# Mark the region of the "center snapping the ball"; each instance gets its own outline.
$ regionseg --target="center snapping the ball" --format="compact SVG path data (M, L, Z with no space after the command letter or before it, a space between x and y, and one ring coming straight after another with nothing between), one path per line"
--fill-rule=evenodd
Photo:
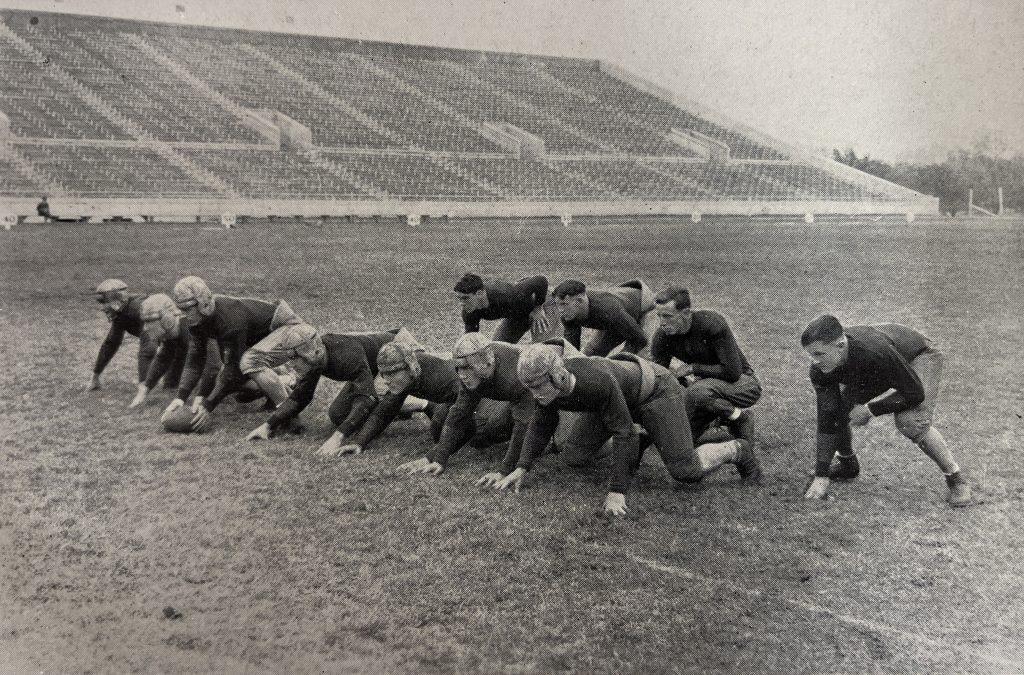
M195 415L192 411L190 406L182 406L170 411L165 411L162 415L160 420L163 427L166 431L178 433L193 433L192 422Z

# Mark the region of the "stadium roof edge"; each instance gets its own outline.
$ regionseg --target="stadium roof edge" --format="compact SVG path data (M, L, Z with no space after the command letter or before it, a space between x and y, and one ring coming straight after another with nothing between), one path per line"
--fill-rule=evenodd
M138 19L69 12L0 8L0 18L15 15L60 17L91 21L120 22L137 25L146 25L171 28L179 30L222 31L233 33L253 34L275 38L288 37L308 39L324 39L390 47L410 47L472 55L495 55L507 57L528 57L598 64L599 59L523 52L512 52L384 41L320 34L219 26L191 23L177 23L148 19Z

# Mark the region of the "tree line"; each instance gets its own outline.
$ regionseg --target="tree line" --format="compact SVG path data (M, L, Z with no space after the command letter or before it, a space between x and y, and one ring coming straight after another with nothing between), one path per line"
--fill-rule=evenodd
M839 162L919 192L940 198L940 212L954 216L967 210L968 190L974 189L974 203L994 213L998 207L998 188L1003 187L1003 208L1024 212L1024 154L1009 158L1002 157L984 147L978 147L971 150L962 149L949 153L944 161L930 164L904 162L888 163L866 155L858 156L852 148L843 152L834 148L832 157Z

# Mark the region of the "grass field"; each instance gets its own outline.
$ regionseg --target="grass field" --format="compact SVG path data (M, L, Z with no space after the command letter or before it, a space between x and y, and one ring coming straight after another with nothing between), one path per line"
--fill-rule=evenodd
M427 223L415 229L391 223L256 223L228 232L191 225L26 226L0 235L0 448L0 669L62 671L407 671L562 672L835 671L1008 672L1024 670L1024 555L1021 363L1024 304L1021 221L824 221L814 224L707 218L698 226L682 220L576 222L570 230L551 223ZM100 279L116 275L140 290L167 292L184 274L201 274L217 292L286 299L300 314L328 332L408 326L432 349L448 350L462 329L450 287L465 270L508 279L543 271L555 282L574 275L600 287L638 276L657 288L674 281L690 285L696 303L727 314L766 390L756 416L767 476L763 487L742 487L728 468L693 490L675 490L661 465L646 464L636 481L629 516L615 522L596 515L605 494L606 471L571 472L547 457L518 496L473 487L501 454L462 451L441 478L396 476L395 465L422 455L430 438L416 419L397 423L365 456L328 461L311 456L328 429L323 403L333 389L323 384L303 435L253 445L242 438L266 413L230 402L218 409L213 432L196 437L161 434L156 419L170 395L162 390L142 413L124 409L133 394L135 342L129 338L108 369L102 392L84 390L106 323L88 293ZM859 481L834 487L834 501L807 503L798 498L813 463L813 397L797 338L807 321L827 309L849 323L897 321L920 327L941 344L948 362L937 421L976 486L981 504L952 512L938 471L883 418L855 437L864 469Z

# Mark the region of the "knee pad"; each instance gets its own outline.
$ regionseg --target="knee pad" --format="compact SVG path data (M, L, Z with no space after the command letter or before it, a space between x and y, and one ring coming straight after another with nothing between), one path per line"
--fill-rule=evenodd
M930 420L924 420L916 419L904 420L897 417L895 424L899 432L916 444L920 443L931 428Z

